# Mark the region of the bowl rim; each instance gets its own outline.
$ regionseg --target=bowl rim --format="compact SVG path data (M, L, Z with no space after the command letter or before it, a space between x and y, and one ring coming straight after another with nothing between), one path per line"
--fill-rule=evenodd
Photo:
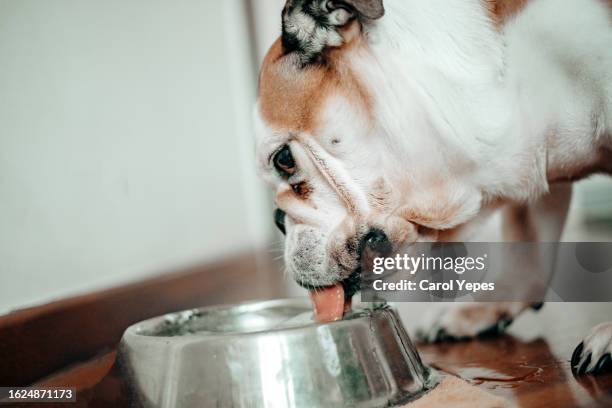
M253 311L275 306L296 306L311 310L310 301L305 297L256 300L252 300L231 304L222 304L192 308L168 313L147 319L131 325L124 331L122 342L129 339L137 341L156 342L182 344L226 337L257 336L276 334L280 332L294 332L316 330L326 327L338 327L362 323L389 310L393 310L389 305L373 308L363 308L352 312L341 320L323 323L313 322L287 327L268 328L242 332L237 331L221 332L193 333L175 336L162 336L143 332L147 330L153 330L156 326L165 322L172 316L179 316L183 314L204 311L226 310L238 308L254 308Z

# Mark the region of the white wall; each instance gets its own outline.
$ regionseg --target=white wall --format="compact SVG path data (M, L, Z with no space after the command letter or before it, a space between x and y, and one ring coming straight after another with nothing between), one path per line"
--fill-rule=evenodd
M248 35L241 0L128 0L96 1L74 0L0 0L0 312L131 280L179 266L224 256L268 242L269 207L252 167L251 110L255 87Z
M258 64L261 64L268 50L273 43L281 34L281 12L286 0L250 0L256 29L256 39Z

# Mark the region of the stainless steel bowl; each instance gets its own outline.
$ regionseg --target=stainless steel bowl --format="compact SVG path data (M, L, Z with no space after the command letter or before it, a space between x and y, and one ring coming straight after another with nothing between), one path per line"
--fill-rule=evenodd
M198 309L147 320L128 328L123 337L120 349L120 361L140 406L165 408L216 407L282 408L385 407L403 403L417 397L431 386L433 381L428 370L422 363L395 311L387 307L373 310L362 309L352 312L341 321L327 324L316 324L311 321L312 308L306 299L291 299Z

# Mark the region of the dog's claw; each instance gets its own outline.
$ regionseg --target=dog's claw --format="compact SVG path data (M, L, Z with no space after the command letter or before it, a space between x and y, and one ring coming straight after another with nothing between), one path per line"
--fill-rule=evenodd
M455 337L447 333L445 329L441 328L437 331L434 342L435 341L436 342L454 341L457 339Z
M606 371L611 365L610 363L612 362L612 358L611 354L608 353L601 357L597 364L595 366L593 370L594 373L598 373Z
M598 374L612 369L612 323L604 323L594 328L588 336L577 346L572 355L570 364L573 374L577 376L587 374Z
M572 370L575 375L581 375L587 372L588 366L590 365L592 353L586 352L584 342L581 342L576 348L572 354L571 365Z
M589 370L588 369L591 362L591 360L592 354L590 353L586 355L586 358L583 358L579 367L577 371L578 375L586 374Z
M584 347L584 342L581 342L575 349L572 355L571 360L571 367L573 372L576 373L576 370L581 359L582 354Z
M430 331L418 330L416 333L416 338L420 341L427 343L448 342L453 341L457 341L458 338L447 333L447 331L443 328L434 328Z
M575 375L592 374L598 374L608 370L608 369L612 368L612 355L609 353L604 354L592 368L590 368L593 354L589 353L585 356L582 355L584 347L582 342L575 350L572 356L571 364L572 366L572 370Z

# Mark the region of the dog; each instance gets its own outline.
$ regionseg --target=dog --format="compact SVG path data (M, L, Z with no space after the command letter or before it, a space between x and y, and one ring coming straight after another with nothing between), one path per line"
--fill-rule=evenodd
M326 309L331 319L343 314L337 299L350 297L364 250L380 253L417 241L461 241L478 229L482 220L494 211L502 211L504 241L559 241L571 197L571 183L595 173L612 173L612 3L603 0L288 0L282 12L282 34L268 52L261 70L255 120L258 171L275 191L275 222L286 235L284 254L286 266L297 282L312 291L316 306ZM457 304L435 320L425 338L470 337L513 319L534 305L526 301L491 304ZM595 327L575 351L572 364L579 372L599 372L612 352L612 322Z

